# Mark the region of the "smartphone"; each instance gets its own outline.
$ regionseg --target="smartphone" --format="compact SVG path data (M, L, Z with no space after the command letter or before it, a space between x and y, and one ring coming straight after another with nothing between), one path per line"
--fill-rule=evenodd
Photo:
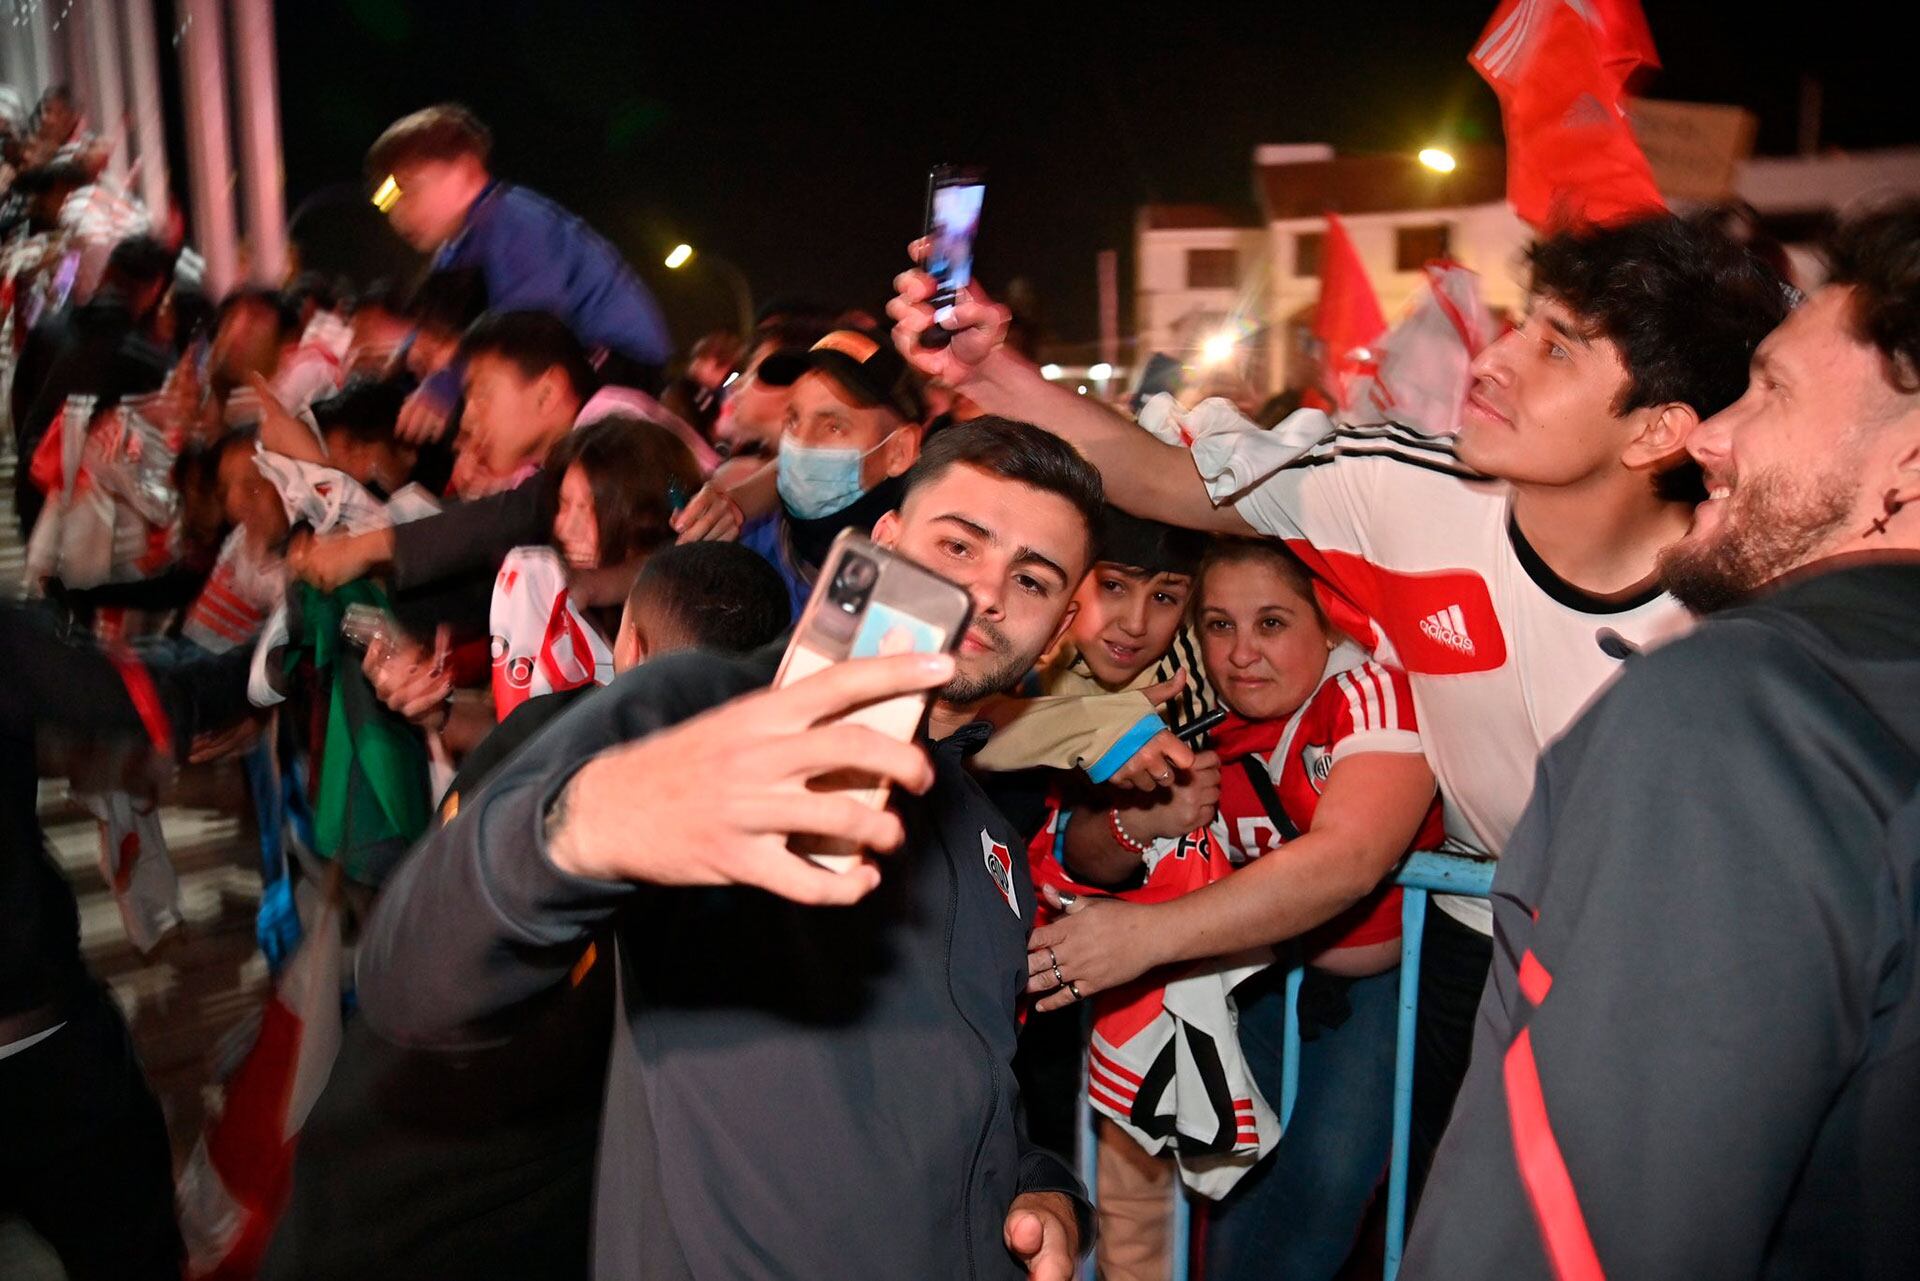
M1178 739L1190 746L1194 745L1208 732L1224 722L1227 717L1227 710L1223 707L1219 707L1184 724L1174 727L1172 731Z
M774 688L784 687L846 659L912 653L951 652L964 637L973 605L967 591L849 529L842 532L831 546L774 681ZM904 742L912 739L924 717L931 692L900 695L856 708L842 718ZM828 869L842 872L858 864L863 851L851 842L831 837L796 836L789 848ZM817 791L843 791L876 810L887 805L889 787L870 775L842 772L817 778L811 786Z
M341 630L344 637L352 644L364 649L371 649L377 643L395 643L402 634L394 617L378 607L362 603L353 603L348 606L342 619Z
M923 334L922 345L938 347L950 342L953 306L959 291L973 280L974 248L985 190L983 169L945 165L932 169L929 178L924 235L928 245L925 268L935 281L935 292L932 299L937 325Z

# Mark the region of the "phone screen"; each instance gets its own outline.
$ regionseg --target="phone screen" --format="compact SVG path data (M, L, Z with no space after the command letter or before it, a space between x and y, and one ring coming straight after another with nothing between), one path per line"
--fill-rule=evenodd
M978 173L953 170L935 170L931 180L926 234L929 243L926 266L935 283L934 305L936 322L950 327L956 294L973 280L974 248L986 185Z

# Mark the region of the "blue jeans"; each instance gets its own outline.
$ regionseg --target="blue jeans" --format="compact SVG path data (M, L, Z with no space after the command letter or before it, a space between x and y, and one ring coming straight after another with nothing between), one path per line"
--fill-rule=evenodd
M1314 989L1346 985L1347 1018L1335 1029L1303 1022L1303 1038L1298 1094L1291 1124L1275 1149L1224 1198L1210 1208L1205 1237L1207 1281L1326 1281L1335 1276L1353 1249L1366 1210L1387 1169L1390 1154L1399 975L1398 969L1356 980L1338 980L1309 969L1303 984L1302 1006L1313 1006ZM1240 1041L1255 1081L1276 1113L1281 1099L1285 1005L1285 969L1277 965L1238 988Z

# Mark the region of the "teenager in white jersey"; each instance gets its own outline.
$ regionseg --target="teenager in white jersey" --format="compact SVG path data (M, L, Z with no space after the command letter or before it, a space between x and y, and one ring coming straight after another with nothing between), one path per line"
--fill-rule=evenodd
M1656 553L1686 533L1700 481L1684 450L1693 427L1740 396L1752 350L1787 310L1784 285L1741 247L1707 228L1665 215L1561 235L1534 245L1529 315L1474 360L1475 383L1457 440L1435 440L1392 425L1330 431L1301 457L1278 446L1314 423L1298 415L1273 433L1229 432L1201 438L1189 456L1093 401L1052 385L1002 343L1007 313L977 293L957 307L949 346L922 349L917 337L933 323L928 276L905 272L890 307L897 342L917 365L991 411L1036 421L1071 441L1099 468L1116 505L1174 524L1283 537L1338 594L1335 622L1408 674L1453 846L1497 856L1528 798L1539 753L1615 673L1620 656L1684 630L1688 614L1657 586ZM1436 1145L1466 1065L1473 1016L1491 953L1485 903L1436 896L1423 956L1414 1158L1420 1170Z

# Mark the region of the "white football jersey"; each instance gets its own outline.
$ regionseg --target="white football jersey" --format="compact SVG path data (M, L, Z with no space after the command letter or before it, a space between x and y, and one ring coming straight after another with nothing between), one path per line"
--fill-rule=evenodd
M1512 493L1504 483L1477 478L1456 460L1451 443L1388 424L1335 430L1296 461L1241 489L1236 509L1256 530L1285 540L1329 587L1331 620L1409 677L1427 755L1442 793L1449 844L1497 857L1529 799L1539 755L1614 677L1627 650L1647 648L1686 631L1693 616L1658 588L1616 602L1594 598L1559 579L1529 547L1512 518ZM1209 477L1245 476L1251 453L1262 452L1254 433L1222 432L1195 446L1196 464ZM1442 909L1484 933L1491 933L1491 913L1484 900L1436 895Z

